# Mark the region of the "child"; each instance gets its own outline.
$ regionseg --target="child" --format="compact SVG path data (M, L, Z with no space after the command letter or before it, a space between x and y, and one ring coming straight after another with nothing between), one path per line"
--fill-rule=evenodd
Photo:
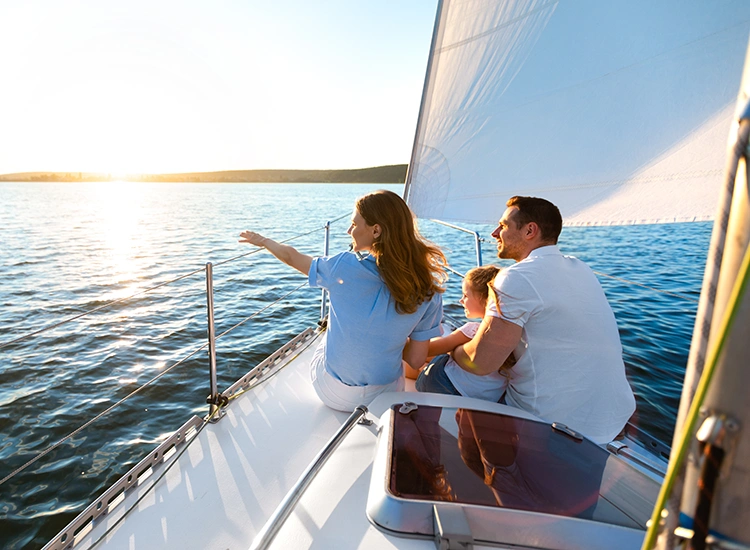
M481 376L464 371L447 353L471 340L479 328L480 322L468 322L448 335L430 339L428 357L436 356L421 372L416 382L416 387L418 391L460 395L498 402L505 391L508 381L506 372L515 362L512 354L498 371L488 375ZM466 318L483 318L489 295L489 287L500 269L491 265L471 269L466 275L462 285L463 295L459 303L464 306Z

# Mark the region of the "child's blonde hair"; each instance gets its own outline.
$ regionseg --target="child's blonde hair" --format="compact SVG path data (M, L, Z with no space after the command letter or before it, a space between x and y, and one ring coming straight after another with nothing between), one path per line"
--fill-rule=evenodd
M479 295L485 304L487 303L489 292L489 286L492 282L497 274L501 270L496 266L490 265L471 268L465 275L465 279L473 291Z
M473 268L465 274L465 279L474 292L478 294L486 305L488 300L490 287L494 279L501 269L496 266L491 265ZM516 361L514 353L511 353L498 371L502 375L510 380L510 369L515 365ZM499 311L499 305L497 304Z

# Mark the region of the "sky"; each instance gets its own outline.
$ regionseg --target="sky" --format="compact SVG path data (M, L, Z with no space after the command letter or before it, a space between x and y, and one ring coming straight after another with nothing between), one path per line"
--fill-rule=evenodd
M230 0L222 1L0 0L0 174L35 171L102 172L116 175L251 169L343 169L409 162L435 15L437 0Z

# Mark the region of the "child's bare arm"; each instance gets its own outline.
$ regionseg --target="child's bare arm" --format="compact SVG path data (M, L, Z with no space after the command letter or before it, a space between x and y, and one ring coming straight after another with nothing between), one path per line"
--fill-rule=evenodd
M462 345L470 341L469 337L459 330L455 330L449 335L440 337L432 338L429 343L428 356L433 357L437 355L448 353L460 345Z

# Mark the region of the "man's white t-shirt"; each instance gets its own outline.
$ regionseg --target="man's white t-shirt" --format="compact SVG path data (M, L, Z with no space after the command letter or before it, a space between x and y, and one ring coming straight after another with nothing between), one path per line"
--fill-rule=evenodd
M449 358L445 365L444 372L458 392L463 396L478 398L495 402L499 401L506 388L508 378L497 371L485 376L481 376L464 371L452 358ZM471 340L474 337L480 325L478 322L468 322L458 329Z
M493 283L498 300L500 312L493 301L489 300L486 314L517 324L523 328L521 341L514 352L517 361L512 370L505 398L507 404L523 409L549 422L560 422L599 443L607 443L617 436L635 410L635 398L626 377L619 334L615 318L597 278L588 266L574 257L562 255L556 246L545 246L535 250L525 259L499 272Z

